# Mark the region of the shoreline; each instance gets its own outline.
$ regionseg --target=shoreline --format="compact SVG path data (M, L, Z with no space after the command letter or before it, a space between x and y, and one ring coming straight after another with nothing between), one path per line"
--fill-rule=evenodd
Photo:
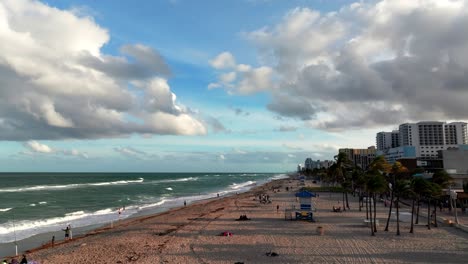
M389 210L380 202L377 206L377 218L381 224L375 237L370 235L370 229L363 224L366 212L358 210L358 197L349 196L351 210L343 212L333 212L332 207L341 204L342 193L319 192L319 197L313 198L316 206L314 213L315 222L285 219L285 211L298 204L294 195L301 186L298 181L290 178L272 181L239 194L195 203L158 214L124 221L112 229L101 228L87 236L52 247L31 250L27 257L42 264L67 263L252 263L447 263L464 263L468 256L468 234L455 228L445 225L429 230L422 224L416 225L414 234L409 234L409 223L404 222L400 223L401 235L396 237L396 223L392 220L389 233L382 230ZM268 195L273 203L259 203L258 194ZM238 221L241 215L246 215L250 221ZM319 226L324 233L318 233ZM233 235L222 236L226 232ZM401 208L402 212L409 208ZM310 181L309 186L315 186Z
M249 193L258 188L261 188L276 181L280 181L291 178L289 173L287 178L277 179L272 179L238 194L232 192L218 197L216 196L205 198L198 200L194 200L186 206L182 205L176 205L169 207L158 207L137 213L121 220L73 228L73 239L68 241L63 238L64 233L61 230L36 234L30 237L23 239L17 241L18 249L18 256L21 256L23 253L28 254L47 249L52 248L51 238L55 235L55 247L69 243L73 241L78 241L87 237L99 234L105 232L112 232L112 229L118 228L120 226L127 226L133 223L141 222L150 219L172 213L197 205L207 204L214 201L218 201L224 199L228 199L234 196ZM10 242L6 243L0 243L1 248L10 248L2 251L13 253L3 253L0 249L0 256L10 259L15 257L14 254L15 242ZM25 245L23 250L20 250L20 245Z

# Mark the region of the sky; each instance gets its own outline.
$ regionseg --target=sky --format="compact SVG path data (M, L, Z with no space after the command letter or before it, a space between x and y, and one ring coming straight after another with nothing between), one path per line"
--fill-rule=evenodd
M290 172L308 157L322 160L334 158L339 148L366 148L375 144L376 132L396 129L400 123L434 120L443 121L468 121L468 0L375 0L371 1L279 0L142 0L138 1L82 0L1 0L0 5L0 172Z

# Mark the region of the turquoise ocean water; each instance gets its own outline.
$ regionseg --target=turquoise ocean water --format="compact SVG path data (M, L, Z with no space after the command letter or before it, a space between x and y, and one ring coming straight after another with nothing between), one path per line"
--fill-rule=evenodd
M182 205L184 201L188 203L199 200L241 192L274 179L285 178L286 174L254 173L0 173L0 243L6 243L27 238L39 234L58 231L69 224L74 228L103 224L108 224L113 221L139 215L164 211Z

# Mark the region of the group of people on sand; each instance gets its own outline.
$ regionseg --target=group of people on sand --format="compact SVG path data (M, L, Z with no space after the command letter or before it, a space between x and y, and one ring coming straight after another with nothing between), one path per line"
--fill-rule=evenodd
M269 195L262 194L258 196L260 203L266 204L267 203L271 203L271 201Z
M8 262L8 260L5 259L1 264L28 264L37 263L33 261L34 262L28 262L28 261L25 255L23 255L21 261L18 262L17 258L14 258L10 260L10 262Z
M242 221L249 220L251 219L246 216L248 215L243 214L245 215L240 215L240 217L236 220Z

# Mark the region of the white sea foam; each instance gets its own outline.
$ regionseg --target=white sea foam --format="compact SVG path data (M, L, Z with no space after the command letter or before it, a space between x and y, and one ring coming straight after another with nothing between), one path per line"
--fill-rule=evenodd
M59 185L45 185L29 186L12 188L8 188L0 189L0 193L5 192L25 192L34 191L51 190L70 189L87 187L92 186L97 186L118 185L122 185L136 183L142 183L144 180L144 178L140 178L136 180L125 180L108 182L90 183L73 184Z
M37 205L34 203L28 205L31 206L33 207Z
M12 209L13 208L2 208L4 209L0 209L0 212L6 212Z
M186 178L174 179L158 180L152 181L149 183L168 183L179 182L196 181L200 178L198 177L190 177Z
M96 215L100 215L109 214L113 212L114 211L116 211L109 208L107 209L99 210L94 213Z
M44 201L42 201L40 202L38 203L42 205L44 204L46 204L48 203Z
M145 209L158 206L162 205L168 201L165 199L161 199L161 200L155 203L148 204L144 205L138 207L139 210L144 209Z
M171 180L167 180L167 182L181 182L192 181L196 181L200 178L198 177L190 177L186 178L176 179Z
M132 214L137 212L137 210L128 208L120 215L118 215L116 210L109 208L93 212L77 211L69 213L61 217L54 217L46 219L30 220L24 220L13 222L12 221L5 223L0 226L0 235L2 243L5 242L10 242L14 241L16 233L16 239L19 240L41 233L61 230L66 225L70 224L75 228L95 224L106 223L130 216Z
M77 211L75 212L65 214L66 217L76 217L74 216L78 217L86 214L85 213L84 211Z
M234 190L238 190L249 186L254 186L256 183L256 181L246 181L248 182L238 183L239 184L234 183L230 185L230 188Z
M168 190L172 191L173 189L171 187L167 187L166 190Z
M121 185L131 183L141 183L145 180L142 178L137 179L139 180L129 180L125 181L125 180L111 182L93 183L88 184L91 186L96 186L113 185Z
M272 177L273 180L288 178L289 176L286 174L279 174Z

